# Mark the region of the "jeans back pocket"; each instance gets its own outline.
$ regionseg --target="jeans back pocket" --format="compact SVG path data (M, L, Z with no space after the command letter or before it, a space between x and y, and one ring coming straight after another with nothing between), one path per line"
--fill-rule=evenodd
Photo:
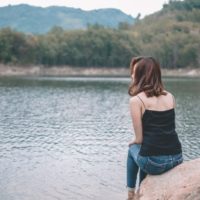
M145 171L149 174L154 175L158 175L163 173L169 168L169 164L168 162L164 162L159 159L159 157L157 158L154 156L150 156L150 158L149 156L145 167Z

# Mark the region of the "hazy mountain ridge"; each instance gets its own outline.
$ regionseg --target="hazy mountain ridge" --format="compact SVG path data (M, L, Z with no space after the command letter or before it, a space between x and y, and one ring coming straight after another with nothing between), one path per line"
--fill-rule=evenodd
M11 5L3 7L0 7L0 27L10 27L15 29L18 31L36 33L45 33L49 31L53 26L60 26L65 29L85 29L88 24L97 24L102 25L106 27L117 28L120 22L125 22L130 24L134 24L134 19L132 16L128 15L117 9L107 8L109 9L100 9L88 11L85 11L81 9L68 7L52 6L45 8L27 5L28 4L21 4L15 6Z

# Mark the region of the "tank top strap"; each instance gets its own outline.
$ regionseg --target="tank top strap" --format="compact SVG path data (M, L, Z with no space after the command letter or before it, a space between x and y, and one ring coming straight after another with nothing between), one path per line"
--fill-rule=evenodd
M141 96L140 98L138 94L137 96L138 98L142 103L145 109L146 109L145 105L142 99L141 100Z

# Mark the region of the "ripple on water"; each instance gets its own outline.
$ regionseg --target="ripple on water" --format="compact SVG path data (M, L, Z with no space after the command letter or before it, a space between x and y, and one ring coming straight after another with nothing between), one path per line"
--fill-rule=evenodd
M104 199L125 199L126 159L128 146L126 145L132 136L132 126L128 106L129 98L127 94L128 83L127 79L97 79L93 78L88 81L85 79L69 79L39 78L36 80L32 78L19 80L12 79L8 81L0 80L1 101L0 111L1 115L0 124L0 192L2 200L7 200L46 199L50 200L59 199L63 200L68 199L93 199L97 200ZM200 82L197 80L192 81L182 80L172 80L166 80L167 87L175 94L177 105L176 111L177 131L181 140L185 159L189 160L200 156L199 135L200 126L199 122L200 96L199 92Z

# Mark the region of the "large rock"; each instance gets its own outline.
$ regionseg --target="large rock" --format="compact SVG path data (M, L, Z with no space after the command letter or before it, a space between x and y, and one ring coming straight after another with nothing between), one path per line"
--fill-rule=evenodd
M157 176L149 175L148 175L142 183L140 189L140 200L200 200L200 157L199 159L191 160L192 161L187 161L177 166L171 170L161 175L155 175Z

